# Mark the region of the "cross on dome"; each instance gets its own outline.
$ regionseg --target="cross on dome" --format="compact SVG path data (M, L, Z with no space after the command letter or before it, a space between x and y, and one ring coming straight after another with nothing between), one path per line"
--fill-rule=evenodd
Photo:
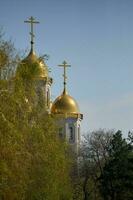
M67 82L65 81L67 81L67 77L66 72L67 67L68 67L72 66L66 63L68 62L65 61L61 64L57 66L65 68L64 69L63 78L64 76L64 89L63 93L66 94L66 86Z
M35 18L33 18L32 16L27 20L23 22L28 23L30 24L31 32L30 30L31 42L31 51L33 51L34 37L35 37L33 29L33 25L36 24L40 23L38 22L40 21L36 21Z

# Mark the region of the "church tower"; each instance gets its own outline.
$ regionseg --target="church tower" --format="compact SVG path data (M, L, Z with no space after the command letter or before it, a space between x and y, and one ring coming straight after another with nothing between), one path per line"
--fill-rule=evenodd
M66 72L66 68L70 67L70 64L69 66L65 60L61 65L58 66L65 68L64 69L64 74L63 72L64 82L64 86L62 94L56 98L51 107L51 113L57 116L58 121L59 125L59 133L60 137L64 139L69 143L76 154L78 154L78 151L80 143L80 138L81 122L83 118L83 115L80 113L78 105L74 98L69 95L66 88L67 80Z
M44 61L38 57L37 56L34 50L34 37L33 25L40 23L37 21L32 17L29 18L29 19L24 22L30 24L31 47L30 51L26 58L25 58L21 61L20 65L17 69L16 74L18 73L18 74L24 71L24 72L29 74L33 71L33 67L37 67L33 77L35 82L36 88L37 98L34 102L43 102L43 109L49 113L55 116L57 116L57 122L60 128L59 129L59 136L63 139L67 141L70 145L75 153L78 154L78 151L80 143L81 122L83 118L83 114L80 113L78 105L74 98L69 95L66 87L67 83L67 79L66 70L70 65L69 66L65 60L59 67L62 67L64 70L63 76L64 78L64 83L63 81L64 86L62 94L56 98L52 105L51 104L51 88L52 82L53 82L51 77L49 77L48 68Z
M26 58L24 58L21 62L20 66L17 68L17 72L16 73L22 72L23 70L30 73L32 70L33 72L33 67L36 67L36 74L34 74L34 79L36 83L36 90L38 98L37 101L42 101L45 105L45 111L50 112L50 105L51 89L52 79L53 78L49 77L48 68L43 59L39 58L36 54L34 50L34 37L35 37L33 29L33 25L40 23L37 21L32 17L31 17L27 20L23 22L31 24L30 25L30 32L31 40L30 42L31 46L30 51Z

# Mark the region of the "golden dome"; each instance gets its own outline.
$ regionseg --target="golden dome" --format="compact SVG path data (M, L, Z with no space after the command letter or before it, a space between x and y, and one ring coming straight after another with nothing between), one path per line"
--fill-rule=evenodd
M31 50L27 57L23 59L21 63L20 64L20 65L17 70L17 74L19 71L23 71L22 67L23 68L24 68L26 71L27 73L27 68L25 69L25 65L26 66L29 68L29 72L31 70L32 72L32 69L31 69L33 66L32 65L34 65L35 63L36 69L37 74L35 75L37 79L38 78L44 78L48 77L48 70L47 65L42 61L44 60L39 59L33 51ZM31 68L29 67L31 66Z
M51 109L51 113L56 114L79 114L79 108L77 103L72 97L67 94L68 93L63 92L63 94L61 96L57 97L57 98L53 103Z

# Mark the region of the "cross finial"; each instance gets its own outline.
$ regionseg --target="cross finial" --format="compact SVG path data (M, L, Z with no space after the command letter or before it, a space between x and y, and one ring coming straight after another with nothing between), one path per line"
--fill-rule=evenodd
M61 64L57 66L59 66L64 68L64 74L63 72L64 82L64 89L63 93L66 94L66 87L67 81L66 83L67 78L66 73L66 68L72 66L66 63L68 62L65 61Z
M36 24L40 23L38 22L40 21L36 21L34 17L33 19L32 15L28 20L24 21L25 23L29 23L31 27L30 36L31 34L31 51L33 51L34 37L35 37L33 29L33 25Z

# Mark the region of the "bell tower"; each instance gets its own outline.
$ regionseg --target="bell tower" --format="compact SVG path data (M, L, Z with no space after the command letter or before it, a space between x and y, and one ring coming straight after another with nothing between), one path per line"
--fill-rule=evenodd
M41 104L45 105L45 110L48 112L50 112L50 107L51 91L52 79L49 75L49 71L44 59L42 59L36 55L35 51L34 50L34 40L35 36L34 31L34 25L39 24L39 21L36 21L32 16L27 20L23 22L30 24L30 51L26 58L24 58L21 62L20 68L19 66L17 69L17 73L19 73L19 71L25 70L31 72L29 71L33 71L33 67L35 68L36 66L36 72L38 72L34 74L34 79L36 83L37 103L38 102L43 103Z
M71 66L70 65L69 66L65 60L63 63L58 66L64 68L63 77L64 78L63 85L64 85L62 94L56 98L52 105L51 109L51 113L58 116L59 122L58 120L59 126L59 135L60 137L65 139L70 145L76 154L78 154L79 147L80 143L80 138L81 122L83 118L83 115L80 113L78 105L74 98L69 95L67 91L66 84L67 86L67 80L66 69Z

